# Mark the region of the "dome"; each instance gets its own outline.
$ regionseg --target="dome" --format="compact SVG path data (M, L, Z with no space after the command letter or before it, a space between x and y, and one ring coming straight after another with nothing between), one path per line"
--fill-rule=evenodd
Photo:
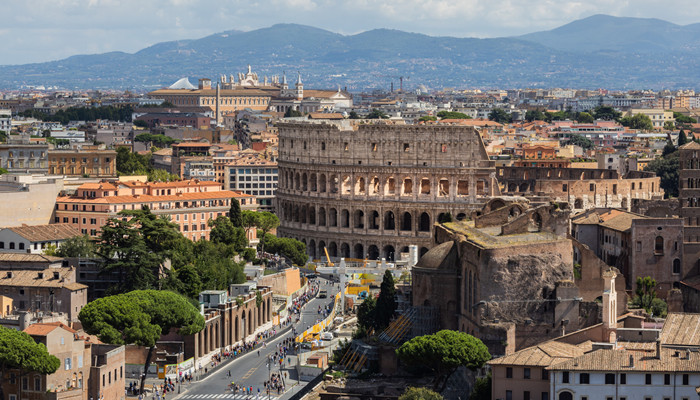
M184 77L179 80L167 88L170 89L196 89L196 87L190 83L187 77Z

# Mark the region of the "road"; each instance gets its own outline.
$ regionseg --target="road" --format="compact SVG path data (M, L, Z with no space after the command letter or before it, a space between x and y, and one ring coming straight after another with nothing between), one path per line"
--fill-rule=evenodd
M280 373L279 365L273 365L268 371L267 357L277 351L277 345L285 338L293 337L290 331L267 341L267 346L259 349L260 355L254 351L230 361L226 362L200 381L189 385L186 391L175 398L184 400L197 399L203 400L214 399L253 399L257 396L247 396L239 393L235 395L228 388L228 384L232 381L239 385L248 387L252 386L255 394L260 388L261 400L268 397L265 394L264 382L268 380L269 373ZM324 299L316 297L303 307L299 323L293 324L297 332L302 332L315 323L321 317L318 313L318 308L332 303L338 290L337 286L322 278L318 278L321 283L320 290L328 290L328 297ZM286 382L286 393L277 395L276 391L270 395L271 399L282 399L290 397L294 391L298 390L294 365L290 366L286 365L282 370L282 373L286 372L289 377ZM295 361L295 357L292 357L292 365ZM232 376L227 376L229 369ZM301 382L302 386L306 382Z

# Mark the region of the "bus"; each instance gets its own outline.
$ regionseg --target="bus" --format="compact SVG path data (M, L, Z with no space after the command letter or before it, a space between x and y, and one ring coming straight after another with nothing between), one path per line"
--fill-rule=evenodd
M325 290L320 290L319 293L319 298L327 298L327 291Z

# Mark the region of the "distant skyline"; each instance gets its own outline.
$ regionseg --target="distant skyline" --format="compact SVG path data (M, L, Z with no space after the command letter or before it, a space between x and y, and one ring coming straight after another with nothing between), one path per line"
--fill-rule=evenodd
M60 59L75 55L121 51L131 53L160 42L184 39L196 39L226 30L252 30L280 23L297 23L316 27L343 34L353 34L377 28L387 28L438 36L475 37L479 38L513 36L550 29L596 14L606 14L621 17L656 18L680 25L700 22L700 8L695 0L671 0L663 2L648 0L465 0L359 0L349 1L327 0L37 0L4 0L3 17L0 23L0 65L33 63Z

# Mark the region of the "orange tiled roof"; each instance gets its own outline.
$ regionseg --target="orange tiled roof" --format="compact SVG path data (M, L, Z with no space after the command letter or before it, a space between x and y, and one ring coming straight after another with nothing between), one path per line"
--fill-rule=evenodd
M24 332L30 335L37 336L46 336L47 334L60 327L72 333L77 333L77 331L64 324L60 322L53 322L51 323L36 323L31 325L24 330Z
M25 226L6 228L11 230L18 235L32 242L50 241L66 239L81 235L81 232L71 224L51 224L45 225Z
M248 195L231 191L223 190L221 191L207 192L185 193L173 195L163 195L159 196L147 195L131 195L111 196L99 198L87 198L68 196L59 196L56 201L58 202L71 203L111 204L138 203L173 201L206 200L226 198L237 197L248 197Z

